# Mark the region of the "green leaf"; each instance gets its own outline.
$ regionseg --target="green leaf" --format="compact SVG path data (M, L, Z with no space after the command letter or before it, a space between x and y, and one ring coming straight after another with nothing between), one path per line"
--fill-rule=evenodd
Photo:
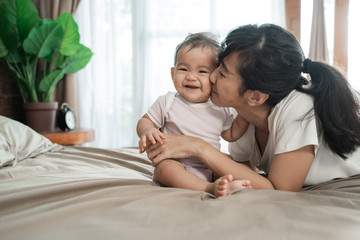
M42 25L33 29L25 40L23 44L24 51L28 53L35 55L38 57L45 57L53 53L55 49L59 48L64 35L61 25L49 19L45 19Z
M20 37L21 41L23 41L34 27L38 26L41 20L39 16L38 12L35 6L32 2L31 0L17 0L18 20L18 25Z
M59 51L62 55L67 56L69 56L75 54L80 47L80 35L78 31L78 26L70 13L66 12L62 14L55 21L62 25L62 27L64 31L64 37L61 43L61 45Z
M41 101L48 102L52 101L52 98L57 84L64 76L64 71L62 70L56 70L45 77L40 81L39 86L39 91L43 93L44 93L44 97Z
M7 49L11 51L17 48L20 44L20 40L19 31L17 25L17 10L16 1L12 0L3 0L0 6L0 36L3 40L3 42Z
M42 79L40 80L38 88L40 92L47 94L48 91L53 87L55 87L58 82L62 79L64 75L64 71L62 70L57 70L49 74Z
M5 57L8 53L7 49L6 48L1 39L0 37L0 58Z
M47 62L51 62L54 54L55 52L56 51L53 52L44 58Z
M65 60L65 56L60 53L56 56L56 65L59 69L60 68L62 64L63 64Z
M0 6L0 35L3 40L5 45L9 50L13 50L19 46L20 46L22 41L26 38L33 27L38 26L40 19L38 12L31 0L4 0Z
M65 72L66 74L73 73L74 73L83 68L87 65L91 58L93 54L91 50L85 46L81 44L80 48L79 49L74 55L67 57L62 66L61 67Z

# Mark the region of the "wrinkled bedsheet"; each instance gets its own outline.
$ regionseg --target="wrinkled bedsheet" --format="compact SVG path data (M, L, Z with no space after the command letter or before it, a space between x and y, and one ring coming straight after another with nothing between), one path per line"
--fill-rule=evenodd
M245 189L235 191L229 196L218 198L204 192L160 187L152 181L153 167L145 155L139 155L137 148L105 149L82 147L65 147L59 150L24 159L13 166L0 168L0 240L19 239L23 240L92 239L215 239L342 239L351 240L360 239L360 175L347 179L339 179L315 186L309 187L298 193L282 191Z

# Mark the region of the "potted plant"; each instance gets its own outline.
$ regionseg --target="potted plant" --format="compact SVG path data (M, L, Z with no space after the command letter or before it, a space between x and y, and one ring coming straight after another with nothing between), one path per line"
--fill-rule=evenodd
M67 74L74 73L85 67L90 60L93 54L90 49L79 43L80 36L78 31L78 27L71 14L67 12L60 15L56 20L48 19L41 19L36 8L31 0L3 0L0 4L0 60L9 70L18 85L24 104L25 109L27 104L32 106L36 103L43 105L52 104L56 105L50 125L54 126L57 102L53 103L53 93L58 82ZM33 125L30 122L27 116L28 125ZM50 129L34 129L42 131ZM35 122L40 123L37 119Z

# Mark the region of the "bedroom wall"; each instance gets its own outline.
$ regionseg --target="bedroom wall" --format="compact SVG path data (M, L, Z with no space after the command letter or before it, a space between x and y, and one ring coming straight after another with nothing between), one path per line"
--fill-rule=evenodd
M8 71L3 64L0 63L0 115L2 115L19 121L24 122L25 117L24 116L22 108L22 101L20 93L15 81L11 78Z

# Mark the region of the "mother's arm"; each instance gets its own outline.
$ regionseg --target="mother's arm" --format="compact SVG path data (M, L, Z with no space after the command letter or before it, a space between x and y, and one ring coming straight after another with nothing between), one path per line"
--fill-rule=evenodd
M163 145L157 144L151 150L150 146L146 149L148 156L152 161L155 166L162 160L172 158L181 158L196 157L212 170L217 175L222 176L228 174L232 174L235 179L245 179L250 180L253 188L258 189L273 189L293 191L299 191L303 185L311 164L314 157L314 150L313 146L306 146L295 151L276 155L272 162L272 165L269 174L269 179L258 174L244 164L238 163L216 149L202 139L194 137L175 134L166 134L166 139Z
M291 191L300 191L303 186L310 169L312 162L314 158L314 145L308 145L294 151L284 153L275 155L273 160L271 166L268 176L268 178L272 183L275 189Z

